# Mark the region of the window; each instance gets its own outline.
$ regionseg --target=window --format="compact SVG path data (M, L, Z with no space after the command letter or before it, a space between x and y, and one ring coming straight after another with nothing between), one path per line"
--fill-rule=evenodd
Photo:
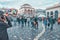
M58 17L58 10L56 10L55 13L55 19L59 18Z
M47 17L49 17L49 12L47 12Z
M51 18L53 18L53 11L51 11L50 14Z
M57 10L54 12L58 14L58 10Z
M53 15L53 11L51 11L51 15Z

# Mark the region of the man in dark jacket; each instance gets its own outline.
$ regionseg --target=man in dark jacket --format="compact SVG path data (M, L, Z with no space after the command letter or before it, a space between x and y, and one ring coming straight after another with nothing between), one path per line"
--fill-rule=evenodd
M52 15L50 18L51 30L53 30L53 23L54 25L53 20Z
M24 17L22 15L21 22L23 28L24 26Z
M24 23L26 27L27 19L28 18L24 18Z
M12 26L11 19L9 15L7 14L9 13L5 13L8 15L5 15L6 19L7 20L9 25Z
M37 26L38 29L38 18L36 16L34 20L36 22Z
M20 17L17 17L17 21L20 26Z
M5 19L3 15L0 15L0 40L9 40L7 30L7 28L12 27L6 23L5 24Z

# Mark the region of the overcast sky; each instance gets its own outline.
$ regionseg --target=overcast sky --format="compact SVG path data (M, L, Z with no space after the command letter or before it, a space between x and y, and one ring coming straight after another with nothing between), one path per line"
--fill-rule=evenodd
M6 7L11 8L20 8L21 5L26 4L30 4L33 8L37 8L44 9L55 4L59 3L60 1L60 0L0 0L0 8L3 7L8 8Z

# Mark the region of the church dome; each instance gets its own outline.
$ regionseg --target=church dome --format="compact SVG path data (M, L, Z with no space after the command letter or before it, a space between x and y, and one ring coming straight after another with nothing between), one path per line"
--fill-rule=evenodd
M32 6L28 4L24 4L20 7L23 8L31 8Z

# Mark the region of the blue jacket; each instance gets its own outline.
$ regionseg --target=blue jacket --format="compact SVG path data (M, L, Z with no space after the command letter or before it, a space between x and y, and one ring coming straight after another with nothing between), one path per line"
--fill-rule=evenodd
M47 26L47 20L45 18L43 22L45 26L46 24Z

